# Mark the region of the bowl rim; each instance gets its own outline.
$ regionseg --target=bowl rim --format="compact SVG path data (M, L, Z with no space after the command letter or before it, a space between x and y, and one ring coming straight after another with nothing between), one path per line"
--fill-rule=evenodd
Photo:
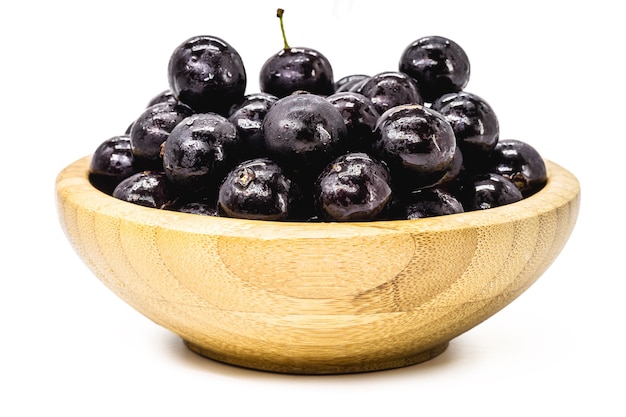
M310 222L254 220L207 216L146 207L119 200L95 188L89 180L89 167L92 155L87 155L69 164L58 173L55 185L57 206L60 211L61 202L70 204L94 215L101 215L127 222L197 234L242 235L267 239L319 237L336 237L401 232L422 233L481 227L521 220L541 215L567 205L572 201L580 198L580 184L577 178L565 168L549 160L545 160L548 177L546 185L538 192L515 203L488 209L413 220L385 220L365 222Z

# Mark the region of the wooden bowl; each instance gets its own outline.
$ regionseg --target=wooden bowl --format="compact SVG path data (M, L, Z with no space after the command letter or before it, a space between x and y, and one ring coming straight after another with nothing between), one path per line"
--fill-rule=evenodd
M350 223L298 223L255 221L211 217L152 209L117 200L95 189L88 180L89 155L69 165L57 176L56 193L60 223L78 255L108 288L149 319L179 335L192 351L215 360L244 367L284 373L313 374L353 373L401 367L428 360L443 352L451 340L493 315L525 291L551 264L563 248L574 227L580 205L580 186L574 175L558 165L547 160L549 180L543 191L514 204L487 210L417 220Z

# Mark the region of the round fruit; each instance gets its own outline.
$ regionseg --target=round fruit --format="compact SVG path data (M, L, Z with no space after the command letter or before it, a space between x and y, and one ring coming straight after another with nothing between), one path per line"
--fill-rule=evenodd
M241 101L245 92L247 80L244 64L238 52L229 44L220 38L212 36L195 36L180 44L171 55L168 68L168 77L170 88L174 96L181 102L189 106L196 112L214 112L225 115L233 105Z
M238 131L241 143L240 152L244 159L261 156L264 151L264 143L262 127L262 122L270 108L275 104L278 99L277 97L266 93L254 93L244 97L243 102L233 107L229 114L229 120L234 124Z
M544 160L536 149L527 143L519 140L511 139L506 139L498 142L490 156L488 169L509 179L517 186L525 197L527 197L539 191L547 182L547 173Z
M461 188L458 197L466 211L471 211L489 209L523 200L523 196L521 192L513 182L501 175L492 173L478 174L467 181Z
M238 133L234 125L227 119L215 113L198 113L184 119L171 131L163 147L163 168L168 180L183 193L202 193L210 187L217 187L226 173L236 164L239 141Z
M335 93L339 92L348 91L354 86L358 83L364 80L369 78L370 76L362 74L353 74L343 77L335 82Z
M472 167L478 164L483 164L498 142L499 136L499 124L497 116L491 106L482 98L474 94L466 92L444 94L432 104L431 108L443 115L453 128L458 145L463 153L466 167Z
M277 101L268 111L262 125L266 149L270 157L278 163L294 171L301 173L310 173L316 176L327 163L340 154L345 146L347 134L347 127L339 110L325 98L314 94L302 93L289 95Z
M132 125L130 132L130 139L131 147L134 157L143 169L162 170L161 147L166 140L173 128L185 118L191 115L192 111L189 107L179 104L174 101L165 101L149 107L142 113Z
M134 159L131 149L130 138L128 135L120 135L108 139L101 143L95 150L91 158L89 170L89 176L92 183L95 187L106 193L110 194L118 183L138 171Z
M426 102L432 102L444 94L461 91L467 85L470 75L470 64L467 54L458 44L447 38L440 36L427 36L416 40L406 47L401 56L399 64L399 71L405 73L415 80L421 95Z
M412 220L421 218L439 216L465 212L462 204L451 194L439 188L426 188L424 189L416 190L408 194L399 205L397 212L394 214L394 218Z
M375 139L374 148L379 158L387 162L389 166L396 185L407 191L434 185L442 179L451 168L453 164L456 146L456 140L451 126L440 114L426 107L419 105L405 105L392 108L380 116L375 128Z
M162 209L168 208L175 200L175 194L172 188L168 182L164 173L155 171L141 171L130 176L119 183L115 188L112 194L114 197L127 202L147 207Z
M412 104L423 104L424 102L413 80L404 73L391 71L387 71L375 75L366 79L362 80L360 84L354 84L358 87L357 91L370 99L380 114L391 108L399 105Z
M368 221L373 220L386 209L392 198L391 178L386 166L365 153L349 153L337 158L324 169L316 181L315 193L319 215L321 219L333 221Z
M380 115L371 100L360 93L346 91L339 92L327 97L327 100L337 108L342 115L347 128L347 146L352 151L360 151L367 152L371 150L374 137L373 131Z
M290 218L295 208L298 195L297 188L293 182L283 174L282 169L274 162L266 158L257 158L239 163L226 177L220 187L218 197L218 207L219 213L228 217L257 220L286 220Z
M285 36L282 19L283 10L278 8L277 15L281 22L281 27L283 34L284 48L266 60L260 71L260 85L261 91L271 94L280 98L287 96L296 91L306 91L313 94L328 95L334 93L334 78L332 66L327 58L321 53L315 49L303 47L290 47Z
M306 91L314 94L329 95L334 92L334 85L332 68L327 58L318 51L308 48L293 47L288 49L284 49L268 59L261 68L260 77L260 85L261 91L274 95L281 98L297 91Z

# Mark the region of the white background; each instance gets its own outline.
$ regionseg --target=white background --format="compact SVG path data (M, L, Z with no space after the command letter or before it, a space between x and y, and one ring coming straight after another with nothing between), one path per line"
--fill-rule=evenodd
M422 415L546 416L551 415L624 416L625 360L624 253L625 69L623 20L610 0L546 2L436 1L223 1L127 1L87 2L23 0L0 5L1 138L0 166L2 178L0 227L2 274L0 281L0 416L162 416L185 415ZM446 352L430 362L402 369L358 375L311 377L278 375L235 368L203 359L187 351L179 339L124 304L93 276L70 247L58 223L54 199L55 176L64 166L91 152L104 139L123 132L154 95L167 88L166 66L172 49L190 36L204 34L220 36L241 53L249 75L248 92L258 91L258 72L264 60L283 47L275 9L283 6L290 45L317 48L333 62L336 78L353 73L373 73L396 69L400 54L411 41L426 35L444 35L456 41L468 52L473 75L466 89L485 98L498 113L502 137L526 140L545 156L572 171L582 184L582 207L574 233L558 259L533 287L495 316L454 340Z

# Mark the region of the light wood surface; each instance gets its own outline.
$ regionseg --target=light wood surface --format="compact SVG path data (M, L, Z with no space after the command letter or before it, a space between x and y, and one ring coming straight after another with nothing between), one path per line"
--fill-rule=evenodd
M515 299L541 276L562 250L575 225L580 203L580 185L571 172L547 160L549 182L540 193L512 205L476 212L416 220L342 224L320 223L288 223L238 220L156 210L119 201L96 190L88 182L89 155L69 165L56 177L56 197L60 223L77 254L106 286L142 314L180 336L191 350L213 359L240 366L276 372L314 374L363 372L405 366L425 361L443 352L449 341L487 319Z

